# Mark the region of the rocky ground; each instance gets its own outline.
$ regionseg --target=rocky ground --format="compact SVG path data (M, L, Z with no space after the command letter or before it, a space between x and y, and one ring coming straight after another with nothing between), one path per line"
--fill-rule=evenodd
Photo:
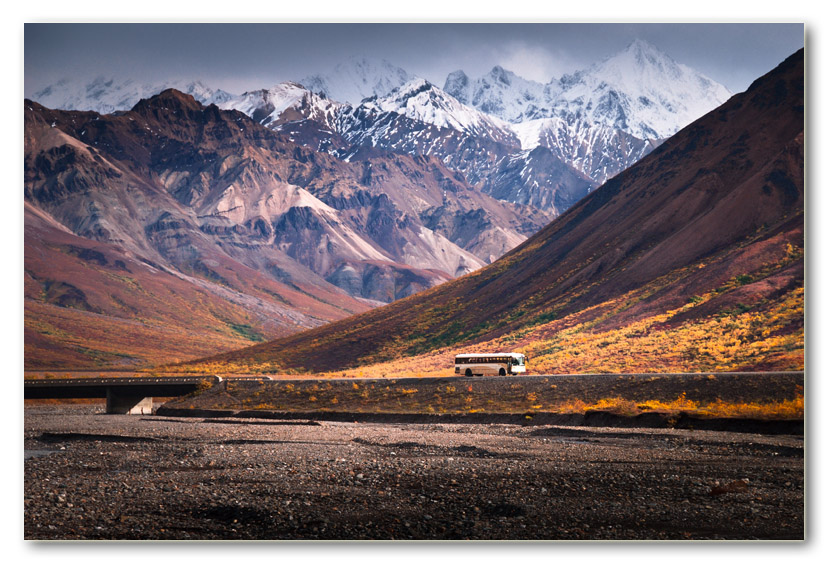
M798 435L766 435L697 430L565 427L549 425L369 423L104 415L102 406L42 406L25 408L24 534L26 539L696 539L804 539L804 496L803 437Z

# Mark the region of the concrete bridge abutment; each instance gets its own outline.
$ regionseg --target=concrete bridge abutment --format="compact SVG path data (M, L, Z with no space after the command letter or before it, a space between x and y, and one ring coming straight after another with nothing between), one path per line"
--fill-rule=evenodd
M106 414L131 414L135 415L152 414L153 404L153 398L140 395L129 394L119 390L108 387L106 391Z

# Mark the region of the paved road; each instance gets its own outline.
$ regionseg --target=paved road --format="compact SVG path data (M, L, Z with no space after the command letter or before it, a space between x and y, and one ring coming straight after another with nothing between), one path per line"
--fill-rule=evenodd
M316 382L365 380L370 381L383 381L394 380L401 382L420 381L430 379L438 379L442 381L449 381L456 380L465 382L472 380L511 381L517 380L528 381L555 378L565 378L604 379L609 380L623 378L694 378L711 376L718 377L730 377L734 376L749 377L753 376L758 377L778 376L796 378L804 378L804 371L779 371L777 372L703 372L681 373L639 373L589 374L526 374L502 376L473 376L469 377L461 375L448 377L398 378L391 377L381 378L343 378L309 379ZM271 377L263 376L267 378L280 381L307 381L309 378Z

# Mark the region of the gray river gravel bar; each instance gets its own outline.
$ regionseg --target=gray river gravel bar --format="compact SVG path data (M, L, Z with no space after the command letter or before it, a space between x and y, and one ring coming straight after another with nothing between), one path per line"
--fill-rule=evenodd
M334 421L108 415L98 405L26 406L24 413L24 539L356 540L373 539L461 540L742 539L802 540L805 536L804 447L802 434L769 435L706 430L587 427L490 423L375 423Z

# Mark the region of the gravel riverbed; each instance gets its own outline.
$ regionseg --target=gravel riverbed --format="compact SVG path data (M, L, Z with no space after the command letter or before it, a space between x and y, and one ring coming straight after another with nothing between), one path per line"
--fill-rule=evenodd
M549 425L370 423L105 415L102 406L26 406L24 430L24 535L26 539L339 539L537 539L781 539L804 539L804 488L803 437L799 435L765 435L716 431L559 426Z

